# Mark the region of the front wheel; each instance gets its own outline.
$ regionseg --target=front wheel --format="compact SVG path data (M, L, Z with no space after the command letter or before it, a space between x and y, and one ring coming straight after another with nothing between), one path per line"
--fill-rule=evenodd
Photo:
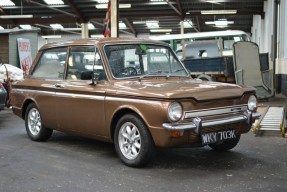
M236 138L229 140L223 141L223 142L218 144L218 143L209 144L209 147L213 149L213 150L220 151L227 151L235 147L238 143L240 139L240 135L237 135Z
M134 167L138 167L142 166L146 164L151 160L155 153L155 146L152 138L149 131L144 123L140 118L133 114L127 114L122 117L117 123L114 135L114 142L117 154L123 163L129 166Z
M51 129L46 128L42 123L42 121L40 113L37 107L34 103L31 103L27 108L25 115L25 124L27 133L31 140L36 141L44 141L50 138L52 134L53 130Z

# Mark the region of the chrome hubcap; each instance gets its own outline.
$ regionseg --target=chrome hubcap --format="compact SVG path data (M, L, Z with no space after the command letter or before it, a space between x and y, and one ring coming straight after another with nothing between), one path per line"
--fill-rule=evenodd
M40 132L41 126L41 119L39 111L35 108L34 108L30 110L28 114L28 127L31 134L35 136Z
M118 139L120 149L122 153L127 159L132 160L136 158L139 155L141 147L141 138L140 133L138 129L134 124L130 122L127 122L123 124L120 129Z

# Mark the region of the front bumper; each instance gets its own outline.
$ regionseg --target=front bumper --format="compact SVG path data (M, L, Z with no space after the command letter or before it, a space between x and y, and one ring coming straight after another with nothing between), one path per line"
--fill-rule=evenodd
M242 114L238 114L238 115L227 118L215 119L214 120L204 121L198 117L194 118L193 117L193 121L188 123L164 123L162 124L163 128L167 129L168 130L176 130L180 131L187 130L191 130L195 132L196 133L201 133L201 129L207 127L217 126L235 123L246 123L246 124L251 126L254 119L256 119L260 118L261 114L257 112L254 113L247 111Z

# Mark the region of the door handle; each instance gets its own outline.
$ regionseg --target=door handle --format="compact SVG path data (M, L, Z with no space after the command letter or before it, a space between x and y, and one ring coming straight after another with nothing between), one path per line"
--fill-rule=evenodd
M54 86L57 88L63 88L66 87L62 84L55 84Z

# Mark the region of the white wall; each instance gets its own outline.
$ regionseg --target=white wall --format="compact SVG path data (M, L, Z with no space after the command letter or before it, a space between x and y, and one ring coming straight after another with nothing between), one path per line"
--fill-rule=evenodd
M265 16L263 20L260 15L254 15L253 18L252 37L252 41L256 42L259 46L261 54L268 52L270 57L272 52L273 25L274 25L273 21L274 17L274 4L275 6L274 0L268 0L264 2L264 8ZM287 14L286 12L287 8L287 4L286 0L280 1L279 15L278 19L279 19L278 27L279 26L277 42L278 46L278 56L276 60L276 74L287 74L287 40L286 36L287 28ZM272 67L272 60L270 63L270 67Z
M276 73L281 74L287 74L287 40L286 36L287 30L287 14L286 12L287 8L287 4L286 0L282 0L283 1L280 1L279 17L280 17L279 31L278 40L279 45L278 48L278 55L277 68Z

